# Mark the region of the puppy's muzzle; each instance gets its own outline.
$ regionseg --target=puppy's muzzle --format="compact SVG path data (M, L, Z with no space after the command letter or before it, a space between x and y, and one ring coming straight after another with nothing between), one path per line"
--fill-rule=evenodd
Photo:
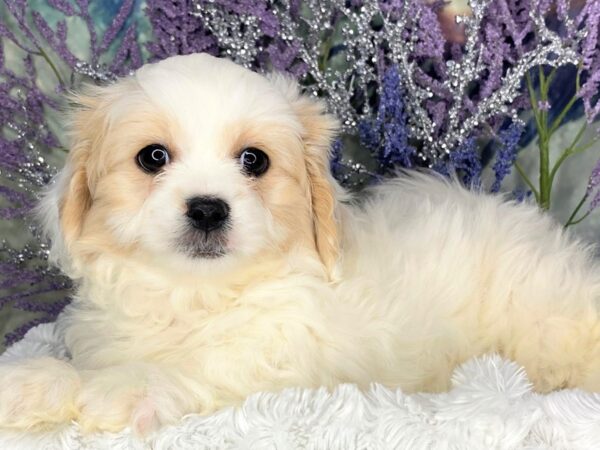
M207 233L211 231L220 229L227 223L229 216L230 209L228 204L219 198L209 197L195 197L187 200L187 216L190 220L191 225L195 228L203 231Z

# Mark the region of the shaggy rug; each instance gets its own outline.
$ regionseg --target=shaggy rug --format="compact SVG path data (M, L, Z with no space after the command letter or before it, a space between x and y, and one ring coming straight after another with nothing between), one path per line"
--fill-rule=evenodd
M127 430L117 434L80 435L76 422L44 434L0 432L0 449L238 449L419 449L600 449L600 395L574 390L566 390L544 395L534 394L523 369L495 354L470 360L455 370L452 389L446 393L409 395L374 384L368 392L361 392L353 385L341 385L332 392L322 389L288 389L279 393L258 393L248 398L240 408L228 408L210 416L188 415L175 426L167 427L143 441L136 438ZM0 358L0 364L10 360L43 355L66 358L66 351L53 325L45 324L32 329L22 341L9 348Z

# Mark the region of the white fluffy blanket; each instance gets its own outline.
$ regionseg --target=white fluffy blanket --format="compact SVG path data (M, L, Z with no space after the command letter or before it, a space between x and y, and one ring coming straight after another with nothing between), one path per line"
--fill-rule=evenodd
M259 393L248 398L241 408L229 408L207 417L192 415L185 417L178 425L165 428L145 441L138 440L127 430L117 434L81 435L75 422L48 434L23 434L0 432L0 449L219 449L412 449L564 449L600 449L600 396L576 390L566 390L545 395L533 393L524 371L518 366L495 355L470 360L455 370L451 392L439 394L406 394L374 384L368 392L362 392L352 385L341 385L332 393L325 390L289 389L279 393ZM0 358L0 363L25 357L49 355L65 359L65 349L52 324L44 324L30 331L25 339L7 350Z

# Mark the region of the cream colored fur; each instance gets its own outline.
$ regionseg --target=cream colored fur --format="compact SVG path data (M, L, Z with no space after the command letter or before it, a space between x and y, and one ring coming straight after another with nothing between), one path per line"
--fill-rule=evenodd
M266 78L208 55L189 55L143 67L132 78L82 94L71 122L73 149L62 176L46 196L41 208L54 244L54 258L77 283L74 299L59 321L72 357L70 365L50 359L24 361L0 367L0 426L29 428L76 419L87 430L119 430L129 425L142 434L192 412L208 413L225 406L238 404L249 394L292 386L315 387L351 382L365 388L372 381L410 391L447 389L452 368L473 356L496 351L522 364L540 392L570 386L600 391L600 271L591 251L531 206L468 190L431 174L408 173L371 190L361 203L351 201L327 171L327 151L337 125L319 103L300 96L294 83L280 76ZM184 227L184 201L191 195L218 195L230 202L233 219L226 256L215 260L193 260L177 252L177 240ZM144 145L160 141L173 152L173 160L159 176L144 174L135 164L135 155ZM242 173L235 155L245 146L258 146L271 156L271 167L264 176L252 180Z

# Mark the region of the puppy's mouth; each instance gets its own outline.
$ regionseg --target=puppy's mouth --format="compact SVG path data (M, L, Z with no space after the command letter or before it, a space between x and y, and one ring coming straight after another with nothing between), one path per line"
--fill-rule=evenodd
M200 250L191 250L187 252L188 256L195 258L215 259L223 256L227 253L223 250L208 251Z
M228 254L227 235L227 229L208 232L192 229L186 232L179 240L177 244L177 251L184 254L189 257L195 259L216 259L224 256Z

